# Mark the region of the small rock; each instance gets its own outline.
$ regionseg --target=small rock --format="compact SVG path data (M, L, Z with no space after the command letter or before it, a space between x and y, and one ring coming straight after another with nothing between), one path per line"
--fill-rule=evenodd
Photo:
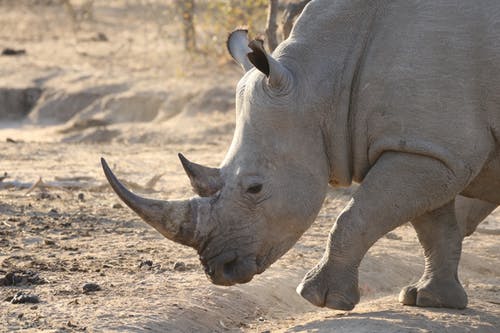
M45 245L49 245L50 246L55 245L55 241L50 239L44 239L44 243Z
M98 291L102 290L101 289L101 288L98 284L94 283L88 283L84 284L82 288L83 288L83 292L86 293Z
M49 193L44 190L43 191L38 193L36 196L36 200L45 200L43 199L53 200L56 198L55 196ZM53 214L52 215L50 211L49 214L51 216L57 216L57 214ZM57 213L57 211L55 212Z
M101 42L105 42L109 41L109 40L106 34L102 33L103 32L98 32L95 37L92 38L93 41Z
M44 279L39 277L38 273L30 270L23 271L21 270L19 271L14 271L6 273L4 277L0 278L0 286L14 286L30 284L44 284L48 282Z
M1 55L6 56L15 56L22 55L26 54L26 50L24 49L18 49L8 48L4 48L1 53Z
M394 240L402 240L402 237L395 234L395 233L390 232L385 235L385 236L387 239Z
M21 291L20 291L12 298L11 303L14 304L34 303L39 303L40 301L39 297L37 295L25 293Z
M187 269L187 267L185 263L181 261L178 261L174 263L173 268L176 271L186 271Z
M86 201L85 200L85 198L84 193L79 193L78 196L78 200L82 202Z
M122 209L123 207L120 203L116 203L114 204L113 204L112 208L117 209Z
M141 260L140 265L139 263L139 268L141 268L145 267L149 269L153 266L153 261L151 260Z

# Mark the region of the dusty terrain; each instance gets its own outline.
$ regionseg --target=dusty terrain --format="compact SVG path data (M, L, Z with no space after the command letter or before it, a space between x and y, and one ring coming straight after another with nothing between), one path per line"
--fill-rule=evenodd
M469 295L470 305L466 310L426 309L401 306L397 301L398 290L419 277L423 269L423 257L414 231L409 224L400 227L378 241L365 258L360 269L361 302L351 313L315 308L297 295L294 290L304 274L321 257L329 230L354 189L330 190L317 220L291 251L265 272L246 285L223 287L212 286L204 275L194 250L167 241L123 205L107 186L98 159L104 156L121 179L126 179L135 191L154 198L175 198L193 195L176 154L183 151L191 160L214 166L220 162L230 142L234 125L233 89L241 73L225 56L208 56L203 52L186 56L178 39L178 21L160 21L159 12L167 18L170 12L153 1L141 6L132 1L96 1L93 21L83 21L76 32L66 13L49 1L0 1L0 48L24 49L26 54L0 57L0 242L0 331L97 332L113 331L122 332L498 332L500 327L500 209L488 217L477 232L464 240L460 277ZM11 299L20 291L38 296L39 302L14 304ZM85 291L89 283L97 284L99 290ZM223 41L212 39L222 51Z

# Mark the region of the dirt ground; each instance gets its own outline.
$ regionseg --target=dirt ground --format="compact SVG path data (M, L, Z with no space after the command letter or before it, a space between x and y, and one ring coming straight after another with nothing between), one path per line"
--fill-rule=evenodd
M413 228L408 223L380 239L364 258L360 270L361 303L351 312L314 308L294 292L305 273L321 258L330 228L355 189L330 189L316 222L290 251L265 272L244 285L221 287L211 285L205 276L194 250L167 241L123 205L107 185L99 163L100 157L105 157L120 179L126 179L134 191L153 198L178 198L192 196L188 180L177 158L180 151L194 161L213 166L220 163L230 142L234 125L234 87L240 75L239 69L224 57L209 57L202 53L185 56L176 38L175 21L158 29L159 24L148 16L159 4L135 6L133 1L95 1L94 19L75 32L64 28L71 24L64 12L50 1L0 1L0 48L24 49L26 54L0 58L0 331L55 332L390 332L498 332L500 328L500 209L489 216L476 233L465 239L459 275L471 303L466 310L428 309L401 306L397 301L398 290L419 278L423 268L422 252ZM37 296L39 303L16 303L20 292Z

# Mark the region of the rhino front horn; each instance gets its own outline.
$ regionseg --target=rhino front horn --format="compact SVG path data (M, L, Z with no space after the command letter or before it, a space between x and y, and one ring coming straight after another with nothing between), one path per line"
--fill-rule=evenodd
M185 171L189 178L194 191L201 197L206 197L211 196L221 189L223 185L222 179L220 175L220 170L217 168L212 168L208 167L198 164L192 162L187 159L183 154L179 153L178 156L180 160Z
M193 212L196 210L196 199L173 201L165 201L143 198L131 192L118 180L109 167L104 158L101 158L101 162L106 178L113 189L120 199L143 219L147 223L153 227L164 236L169 239L182 244L196 248L195 233L196 225Z

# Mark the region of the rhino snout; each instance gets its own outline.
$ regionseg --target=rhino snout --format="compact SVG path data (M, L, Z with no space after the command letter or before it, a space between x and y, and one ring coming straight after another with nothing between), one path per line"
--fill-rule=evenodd
M205 269L205 273L212 283L219 285L230 286L236 284L241 284L249 282L257 272L257 267L255 257L249 257L241 258L235 253L228 253L222 254L214 258L207 261L202 256L200 259Z

